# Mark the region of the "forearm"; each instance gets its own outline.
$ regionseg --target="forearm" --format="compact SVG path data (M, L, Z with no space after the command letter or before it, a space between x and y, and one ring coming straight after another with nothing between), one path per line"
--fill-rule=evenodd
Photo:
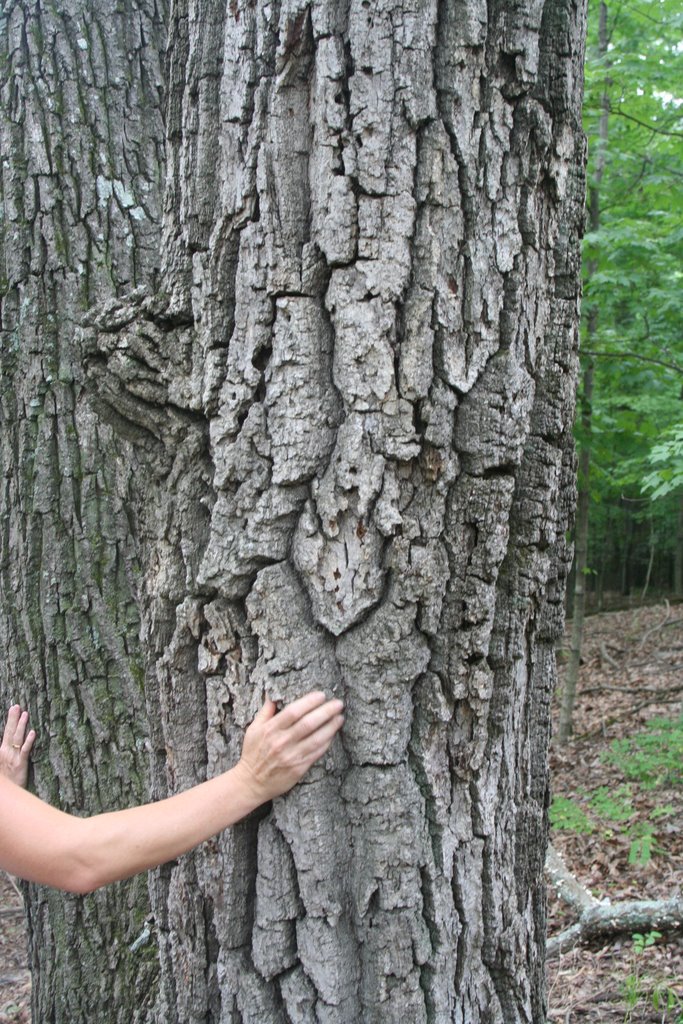
M322 755L343 723L342 703L337 699L326 701L323 692L315 691L297 700L278 713L274 703L267 700L247 730L240 760L232 770L171 798L156 803L82 819L55 809L0 775L0 867L27 880L77 892L85 892L171 860L239 820L261 804L289 790Z
M251 786L240 765L192 789L156 803L81 819L50 806L0 775L0 867L28 880L82 894L110 882L121 879L174 858L245 816L267 798Z
M261 802L244 779L239 765L229 771L191 789L155 803L80 820L81 832L78 850L74 852L79 861L78 875L82 880L81 891L87 891L124 878L173 859L238 821L257 807Z

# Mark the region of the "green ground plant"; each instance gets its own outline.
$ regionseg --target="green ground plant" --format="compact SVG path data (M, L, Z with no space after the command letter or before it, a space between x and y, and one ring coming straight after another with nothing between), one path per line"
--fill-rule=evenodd
M630 737L613 741L608 752L604 756L604 760L615 765L626 778L634 780L644 789L652 789L663 785L678 786L683 782L683 715L673 719L665 718L656 718L648 722L645 730Z
M639 791L649 791L666 786L680 786L683 761L683 716L674 719L660 718L651 720L643 731L624 739L614 741L603 755L603 761L616 767L626 780L617 787L600 786L575 798L555 796L550 807L550 821L553 828L578 834L590 834L600 830L608 839L618 832L629 840L628 864L632 866L642 867L647 865L655 854L666 852L658 836L656 824L676 812L671 804L657 803L643 820L637 809Z
M623 1024L632 1024L634 1012L638 1007L645 1009L650 1006L659 1014L663 1014L662 1020L672 1020L677 1024L683 1024L683 1005L675 990L665 981L655 981L647 977L644 970L644 957L648 949L655 945L662 936L660 932L654 930L644 933L633 933L631 937L632 941L631 954L631 969L624 981L623 987L626 1010ZM672 1011L676 1012L674 1019L667 1015Z

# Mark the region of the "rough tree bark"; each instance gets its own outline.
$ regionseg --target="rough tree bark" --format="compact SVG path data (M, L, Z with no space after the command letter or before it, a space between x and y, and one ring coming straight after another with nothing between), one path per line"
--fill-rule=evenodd
M165 25L158 3L142 3L133 12L104 2L43 4L3 2L0 8L0 190L0 458L2 469L0 575L0 623L3 709L11 699L27 701L39 736L35 759L35 783L39 794L69 810L99 811L140 801L149 793L148 718L154 704L145 699L136 594L139 567L129 523L130 466L111 430L92 413L79 384L81 357L75 343L77 323L90 306L150 280L159 262L163 144L162 92ZM151 911L145 878L80 900L32 887L28 895L35 1021L148 1021L156 1000L157 957L150 948L130 951Z
M543 974L549 711L569 554L565 540L573 503L573 413L584 165L580 114L584 9L570 0L521 3L475 0L285 0L178 0L170 9L133 0L117 13L75 0L48 10L32 4L4 5L4 187L2 635L11 677L23 679L42 739L35 784L52 801L91 809L185 787L235 760L244 728L265 694L284 701L320 685L345 697L348 724L331 754L295 791L190 856L149 875L149 906L139 881L81 901L30 890L38 1019L191 1022L537 1022L544 1019Z

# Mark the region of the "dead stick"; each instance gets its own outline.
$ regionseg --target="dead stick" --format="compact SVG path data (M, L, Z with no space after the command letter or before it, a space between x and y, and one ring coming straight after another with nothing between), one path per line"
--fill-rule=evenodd
M622 720L635 714L639 711L655 703L660 704L676 704L680 703L680 698L674 698L669 700L658 697L654 697L646 701L642 702L634 707L627 709L624 713L614 716L606 721L601 722L600 728L573 737L577 740L589 739L602 733L604 729Z
M555 957L579 944L622 933L642 932L646 930L680 931L683 925L683 897L676 897L669 900L646 900L624 901L613 905L601 903L587 908L581 915L578 922L548 940L546 954L549 959Z
M644 645L651 635L663 628L669 619L671 614L671 609L668 600L665 600L665 614L663 620L646 630L637 647L636 650L641 650Z
M571 906L583 912L592 907L600 905L598 900L590 893L567 867L562 856L553 845L549 843L546 855L545 868L546 875L555 888L558 896Z
M611 667L616 670L620 669L619 663L608 653L606 643L600 643L600 657L601 665L605 662Z
M15 891L18 897L23 901L23 897L22 893L17 884L13 876L7 872L3 870L3 874L7 880L11 885Z
M628 686L617 686L605 684L587 688L582 690L580 696L594 693L603 692L636 693L649 693L655 695L672 695L677 693L683 691L683 686L657 688L653 687L641 686L634 687Z

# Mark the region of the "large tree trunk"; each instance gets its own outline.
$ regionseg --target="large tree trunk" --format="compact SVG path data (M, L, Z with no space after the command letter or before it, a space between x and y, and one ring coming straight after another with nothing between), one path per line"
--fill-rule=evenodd
M67 805L98 806L182 788L235 761L244 727L266 694L284 701L320 685L345 697L348 723L330 755L294 792L193 854L150 875L150 911L138 887L110 889L96 905L31 891L38 1020L396 1023L543 1021L544 881L549 713L568 559L565 537L573 503L573 412L583 160L580 106L584 11L572 3L384 2L178 0L167 21L165 191L159 279L153 273L160 145L158 51L164 27L136 10L96 28L98 9L86 3L53 29L81 103L45 99L47 14L18 7L7 19L8 59L3 95L12 114L11 180L25 198L30 129L55 149L66 126L81 142L48 168L54 195L33 212L5 222L9 297L3 301L4 468L3 635L12 674L26 679L43 744L36 771L39 792ZM106 226L88 230L67 199L77 186ZM89 92L82 84L80 32L87 21L88 74L102 76ZM132 597L140 615L145 689L140 682ZM97 419L82 402L79 351ZM70 377L43 354L51 336ZM51 603L70 593L67 624ZM137 965L147 1004L127 980ZM103 265L89 266L106 227ZM152 752L148 784L143 761L147 731ZM158 954L160 986L152 992L154 955ZM36 331L38 309L52 328ZM63 925L78 921L78 943Z

